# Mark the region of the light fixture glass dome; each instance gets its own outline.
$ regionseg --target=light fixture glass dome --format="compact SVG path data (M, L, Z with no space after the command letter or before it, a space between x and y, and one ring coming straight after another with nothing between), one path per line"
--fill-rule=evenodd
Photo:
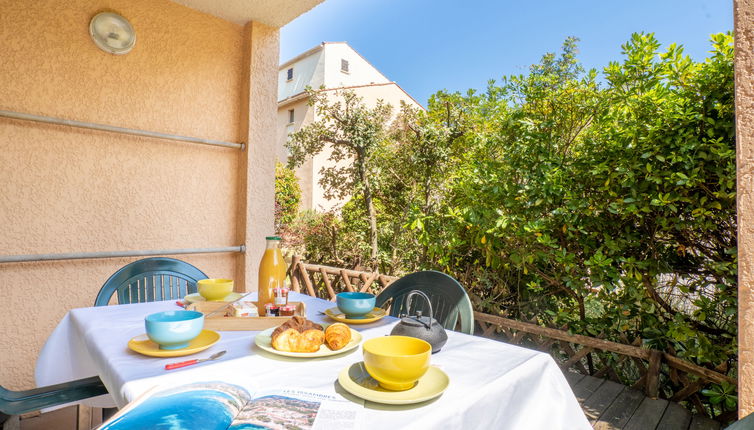
M135 31L129 22L123 16L110 12L103 12L94 16L90 23L90 35L97 46L104 51L114 54L124 54L130 51L134 46L136 40Z

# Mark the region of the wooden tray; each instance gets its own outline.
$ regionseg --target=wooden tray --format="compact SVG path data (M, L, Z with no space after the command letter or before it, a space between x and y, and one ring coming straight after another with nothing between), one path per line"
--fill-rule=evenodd
M205 318L204 325L204 329L219 331L259 331L278 326L289 320L292 316L266 317L232 317L224 316L222 311ZM186 310L195 310L207 314L219 308L227 305L227 303L221 302L198 302L187 305ZM306 315L304 302L289 302L289 305L297 306L294 314L305 317ZM257 302L244 302L255 306Z

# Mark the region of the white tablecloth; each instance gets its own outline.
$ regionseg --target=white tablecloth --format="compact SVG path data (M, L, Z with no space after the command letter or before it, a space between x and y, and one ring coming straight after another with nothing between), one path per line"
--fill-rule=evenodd
M167 386L199 381L225 381L259 389L280 387L301 388L340 395L356 401L350 394L343 392L336 382L339 371L362 359L361 349L332 357L309 360L294 359L271 354L256 347L253 340L257 332L223 331L220 342L207 350L194 356L162 359L140 355L126 348L128 340L144 333L144 317L151 313L178 308L173 300L151 303L75 309L68 313L51 335L41 353L36 366L36 382L40 386L96 375L100 376L118 406L122 406L156 385ZM448 331L449 340L439 353L432 355L431 362L449 375L451 383L441 398L415 405L395 406L366 402L363 413L365 428L386 429L563 429L587 429L591 428L564 377L552 358L547 354L482 338ZM331 302L291 293L291 301L306 301L308 318L316 322L325 322L326 318L319 313L335 305ZM367 339L388 334L397 320L389 317L371 324L351 326ZM196 358L203 358L222 350L228 351L221 359L176 370L164 371L164 364Z

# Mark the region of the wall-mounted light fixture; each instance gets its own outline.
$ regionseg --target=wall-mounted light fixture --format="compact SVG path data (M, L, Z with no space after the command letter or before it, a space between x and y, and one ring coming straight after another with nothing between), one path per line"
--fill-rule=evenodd
M101 49L109 53L120 55L128 53L134 47L136 39L135 31L129 22L125 18L118 14L110 12L103 12L94 16L90 22L89 30L94 43Z

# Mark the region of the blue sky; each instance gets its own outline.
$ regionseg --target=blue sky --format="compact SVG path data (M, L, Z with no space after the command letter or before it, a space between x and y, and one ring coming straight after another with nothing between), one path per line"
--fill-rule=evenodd
M468 88L485 89L488 80L507 75L525 73L530 65L537 62L544 53L557 51L567 36L580 37L579 58L586 67L600 69L610 61L620 59L621 45L628 40L632 32L653 32L664 47L673 42L684 45L686 52L696 60L702 60L709 49L709 34L733 30L732 0L464 0L327 0L281 29L281 63L324 41L346 41L391 80L395 81L424 106L430 95L441 89L465 92Z

